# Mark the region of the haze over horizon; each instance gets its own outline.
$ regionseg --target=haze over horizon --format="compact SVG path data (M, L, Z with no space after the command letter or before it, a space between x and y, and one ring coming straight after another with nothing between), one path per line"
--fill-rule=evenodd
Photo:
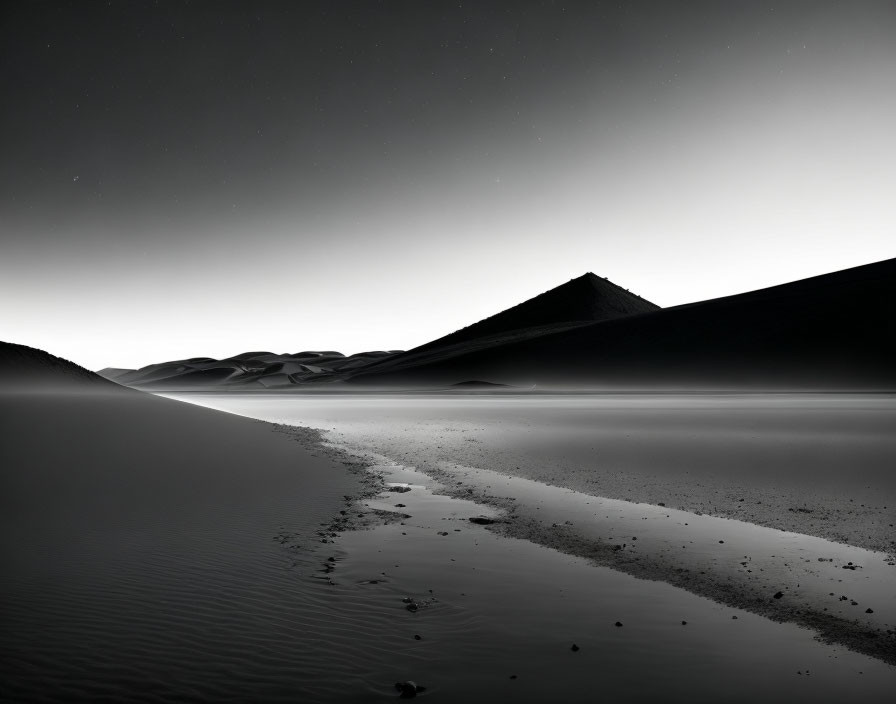
M738 293L893 257L896 217L896 5L889 2L794 2L779 6L702 3L487 3L95 3L9 3L0 10L3 159L0 163L0 339L38 347L92 369L145 364L196 355L226 356L252 349L358 351L416 347L591 271L663 307Z

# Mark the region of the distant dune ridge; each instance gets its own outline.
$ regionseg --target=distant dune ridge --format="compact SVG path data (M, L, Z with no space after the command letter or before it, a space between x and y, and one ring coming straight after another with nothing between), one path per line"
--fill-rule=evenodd
M516 386L614 388L658 387L791 388L896 388L896 259L892 259L734 296L664 309L590 272L502 312L408 351L375 351L346 356L336 351L309 351L279 354L263 351L246 352L222 360L200 357L154 364L137 370L106 368L98 374L120 384L155 390L245 390L358 387L446 388L472 380Z
M280 354L264 351L245 352L220 360L207 357L197 357L154 364L138 369L105 368L99 371L99 375L123 385L156 390L171 389L216 388L255 390L290 387L296 385L341 379L349 372L366 366L383 358L395 355L397 350L364 352L349 356L335 351L308 351Z
M270 692L289 692L288 701L323 701L327 676L345 680L353 663L327 615L331 586L305 576L321 566L312 546L322 545L319 532L359 489L359 479L322 453L313 430L287 429L125 388L38 349L0 342L0 607L0 698L4 701L270 701ZM351 638L380 638L357 627Z
M471 349L505 343L512 340L526 339L599 321L659 310L658 306L590 272L511 308L405 353L398 351L364 352L347 357L336 351L277 354L259 351L242 353L224 360L202 357L150 365L139 370L103 369L100 374L119 383L142 388L157 389L225 388L239 390L288 388L309 383L344 381L361 372L375 369L379 372L390 371L452 352L467 352ZM468 381L456 378L452 383Z

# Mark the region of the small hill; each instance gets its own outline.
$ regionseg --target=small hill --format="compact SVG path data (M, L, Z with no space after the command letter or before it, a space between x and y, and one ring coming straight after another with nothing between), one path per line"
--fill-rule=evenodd
M480 338L491 337L516 330L548 326L572 322L593 322L660 310L660 307L588 271L581 276L492 316L416 348L410 352L418 352L457 344Z
M108 367L99 373L123 385L152 390L245 390L288 389L300 385L333 383L373 370L390 371L477 349L540 336L600 321L656 311L659 307L592 273L588 273L509 309L408 352L399 350L363 352L349 356L329 350L277 354L269 351L244 352L221 360L201 357L157 363L136 370Z
M280 354L264 351L240 353L219 361L205 356L153 364L136 370L109 367L100 371L101 375L122 385L151 390L203 390L224 389L236 391L245 390L289 389L297 385L337 381L350 371L357 371L401 352L370 351L347 356L337 351L308 351Z
M896 258L739 295L558 329L541 329L539 334L512 335L484 344L482 337L413 356L419 349L360 371L348 381L373 386L445 386L473 378L518 385L563 386L607 388L667 388L896 389Z
M35 348L12 343L0 342L0 389L15 390L22 390L48 388L102 387L115 388L112 384L102 377L69 361Z
M656 312L660 307L595 274L589 272L581 276L510 308L457 331L403 353L376 361L353 375L398 374L401 370L442 363L451 358L490 348L533 339L603 321Z

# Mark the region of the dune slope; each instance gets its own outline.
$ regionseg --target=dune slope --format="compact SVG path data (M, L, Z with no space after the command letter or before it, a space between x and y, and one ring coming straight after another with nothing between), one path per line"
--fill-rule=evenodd
M319 531L345 504L345 495L358 493L358 479L339 464L306 451L317 436L297 429L288 433L266 423L201 408L123 388L35 349L0 345L4 383L0 385L0 663L4 701L202 701L319 700L331 686L332 662L342 657L325 614L326 586L308 578L325 558L315 551L329 549ZM29 392L18 370L41 390Z
M0 342L0 390L20 389L29 390L52 388L75 388L87 386L99 389L111 388L115 386L99 375L69 361L40 350L23 345L5 342Z
M659 310L660 307L588 271L582 276L469 326L416 348L419 351L443 347L525 328L548 326L577 321L599 321Z
M435 351L420 360L408 359L400 366L400 358L355 373L350 382L376 386L442 386L476 378L498 383L612 387L663 386L827 388L879 388L896 386L896 259L885 261L739 295L595 323L487 345L477 344L476 340Z

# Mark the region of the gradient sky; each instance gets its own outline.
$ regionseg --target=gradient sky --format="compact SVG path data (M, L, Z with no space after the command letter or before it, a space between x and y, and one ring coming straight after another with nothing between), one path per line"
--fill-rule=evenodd
M591 270L663 306L722 296L896 256L896 2L645 2L583 3L389 2L161 2L5 2L0 10L0 339L36 346L94 369L202 355L221 357L247 350L337 349L346 352L414 347L507 307Z

